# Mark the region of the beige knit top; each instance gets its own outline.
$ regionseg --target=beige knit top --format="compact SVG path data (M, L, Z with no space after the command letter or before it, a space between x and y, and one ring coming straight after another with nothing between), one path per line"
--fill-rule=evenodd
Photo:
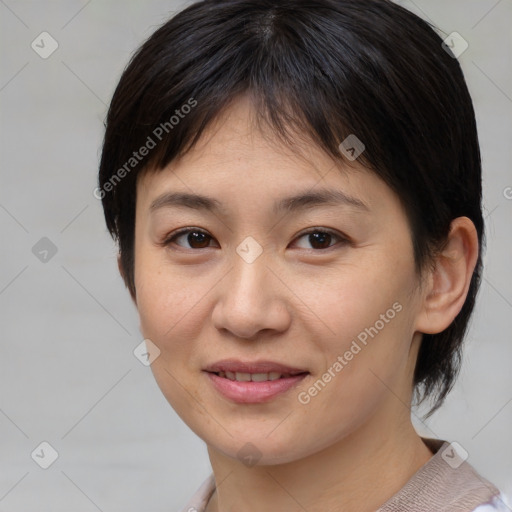
M375 512L472 512L480 505L490 503L500 495L500 491L490 482L478 474L470 464L465 461L457 451L455 446L445 441L423 438L424 442L434 454L432 458L414 474L404 486ZM204 512L207 504L215 489L215 480L211 474L181 512Z

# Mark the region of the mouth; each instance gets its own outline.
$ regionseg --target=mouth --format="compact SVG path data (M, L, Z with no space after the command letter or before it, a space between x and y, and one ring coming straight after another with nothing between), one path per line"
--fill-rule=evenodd
M310 372L283 373L279 372L257 373L239 372L222 371L218 372L208 372L213 373L219 377L239 382L259 382L274 381L280 379L286 379L300 375L305 375Z
M223 396L234 402L243 404L254 403L261 403L269 401L276 397L285 393L298 385L310 372L304 369L291 367L283 364L269 361L249 362L243 362L236 360L224 360L209 366L204 370L215 390Z

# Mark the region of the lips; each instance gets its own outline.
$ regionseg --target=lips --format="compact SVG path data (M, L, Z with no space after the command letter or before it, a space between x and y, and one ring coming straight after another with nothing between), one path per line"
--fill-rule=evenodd
M216 390L225 397L236 403L245 404L267 402L297 386L309 373L307 370L271 361L256 361L252 362L231 359L219 361L207 366L204 371Z

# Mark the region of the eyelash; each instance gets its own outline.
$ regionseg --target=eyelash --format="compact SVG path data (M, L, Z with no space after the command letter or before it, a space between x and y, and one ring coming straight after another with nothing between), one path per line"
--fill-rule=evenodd
M324 228L310 228L310 229L298 235L295 239L299 239L305 236L315 233L320 233L329 235L338 239L341 243L341 245L351 244L349 238L338 232ZM199 228L183 228L172 233L162 242L158 245L165 247L170 246L174 240L185 234L193 232L200 233L206 235L212 239L215 239L206 231ZM317 252L322 251L326 251L336 246L338 244L333 244L326 248L318 249L313 248L308 250ZM199 249L183 247L177 244L178 246L190 251L196 251L209 248L209 247Z

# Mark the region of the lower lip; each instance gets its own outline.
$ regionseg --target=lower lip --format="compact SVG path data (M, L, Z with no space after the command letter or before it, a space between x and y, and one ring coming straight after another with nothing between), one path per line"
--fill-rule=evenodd
M219 376L214 373L206 372L209 378L216 390L229 399L238 403L261 403L269 401L276 396L289 390L295 386L309 374L306 373L286 378L282 378L271 381L255 382L235 381Z

